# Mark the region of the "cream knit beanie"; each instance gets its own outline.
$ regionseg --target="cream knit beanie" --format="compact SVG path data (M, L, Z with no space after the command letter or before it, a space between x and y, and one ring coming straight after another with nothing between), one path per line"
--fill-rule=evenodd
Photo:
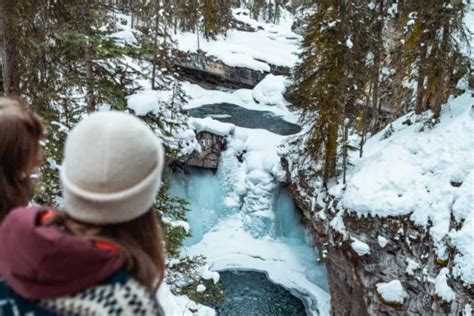
M149 210L160 187L164 160L164 153L161 143L148 126L138 119L125 113L112 111L92 114L78 124L69 134L66 142L64 160L60 171L62 181L65 210L71 217L84 222L95 224L110 224L126 222L141 216Z

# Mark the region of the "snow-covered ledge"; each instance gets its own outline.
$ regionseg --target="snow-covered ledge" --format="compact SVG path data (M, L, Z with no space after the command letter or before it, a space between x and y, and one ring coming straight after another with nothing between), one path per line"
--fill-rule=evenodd
M321 244L325 244L324 253L331 293L332 314L419 314L470 315L473 306L474 280L473 258L474 229L473 189L474 181L474 110L472 92L468 92L453 99L444 107L440 123L430 128L425 125L431 114L427 113L417 116L411 113L394 122L386 129L368 140L364 158L352 157L355 166L349 171L345 190L340 186L331 187L329 196L317 195L317 186L288 164L289 173L293 175L291 188L296 202L303 211L315 238ZM411 124L404 124L409 119Z

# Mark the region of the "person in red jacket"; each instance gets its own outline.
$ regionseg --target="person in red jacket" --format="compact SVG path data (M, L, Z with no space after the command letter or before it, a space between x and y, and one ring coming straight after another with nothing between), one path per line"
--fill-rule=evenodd
M33 189L33 185L30 176L41 161L41 152L40 141L43 135L43 130L39 119L28 107L21 99L10 98L6 97L0 97L0 223L13 208L27 205L32 197Z
M93 113L77 125L67 137L64 158L60 172L63 189L64 211L51 211L36 207L17 209L11 212L0 226L0 288L0 314L57 315L161 315L162 310L154 295L164 278L165 262L164 241L156 212L153 205L160 186L164 160L164 151L159 140L148 126L133 116L119 112Z

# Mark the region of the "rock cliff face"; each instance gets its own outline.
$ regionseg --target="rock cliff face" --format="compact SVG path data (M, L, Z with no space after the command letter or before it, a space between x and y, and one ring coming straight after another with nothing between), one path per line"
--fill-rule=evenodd
M217 85L225 86L231 88L254 88L270 72L255 70L243 67L235 67L224 64L223 62L212 56L207 55L205 52L201 51L194 53L188 53L176 51L178 58L176 65L185 77L192 77L196 79L200 82L206 82ZM291 70L287 67L269 65L271 73L275 75L289 75Z
M474 288L464 287L459 281L447 282L455 293L455 297L450 303L435 294L436 278L443 267L451 268L452 263L452 254L447 261L438 260L433 251L433 242L424 229L413 224L408 216L392 218L360 218L347 212L338 219L340 225L343 220L345 234L334 227L337 210L337 201L331 201L327 204L335 206L325 209L310 206L316 194L302 181L290 185L296 203L302 211L308 228L317 244L322 245L322 251L327 269L332 301L332 314L337 315L462 315L466 304L474 305ZM402 304L388 302L379 295L376 289L377 283L393 281L399 279L407 294ZM356 253L351 245L353 237L367 244L370 248L370 253L362 256Z
M225 150L227 145L226 137L219 136L208 132L196 132L196 139L198 140L201 150L199 151L194 151L191 155L183 156L178 159L179 162L184 163L190 166L212 169L217 169L220 158L221 152Z

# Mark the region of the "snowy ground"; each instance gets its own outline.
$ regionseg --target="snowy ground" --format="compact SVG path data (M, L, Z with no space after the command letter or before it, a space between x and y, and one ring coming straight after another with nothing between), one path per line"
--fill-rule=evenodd
M227 32L227 36L218 36L217 40L207 40L200 34L189 32L174 34L174 40L176 40L178 49L182 51L196 52L198 48L209 55L214 56L230 66L244 67L256 70L270 72L270 65L293 67L298 59L298 47L301 37L291 31L292 17L288 12L283 12L282 19L278 25L265 23L260 23L254 20L240 16L238 18L261 28L261 30L254 32L248 32L236 30L231 30ZM237 16L234 10L234 16ZM240 12L245 10L238 10Z
M390 216L409 215L413 222L427 229L434 241L437 256L442 259L447 259L448 247L456 250L452 275L468 285L474 284L474 109L474 98L471 91L450 101L443 109L440 123L431 128L425 124L431 113L418 116L411 113L401 118L367 141L364 157L360 160L355 154L351 161L355 164L349 175L346 190L342 191L340 186L332 187L332 193L341 198L343 206L361 216ZM462 228L453 228L451 222L452 218Z

